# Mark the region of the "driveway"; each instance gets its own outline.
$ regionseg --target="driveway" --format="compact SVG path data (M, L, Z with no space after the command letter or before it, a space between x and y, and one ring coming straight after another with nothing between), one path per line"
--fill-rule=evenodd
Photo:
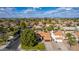
M68 49L63 42L58 42L57 45L58 45L58 49L62 51L68 51Z
M45 45L47 51L53 51L54 50L51 42L44 42L44 46Z
M54 33L53 35L53 32L49 32L51 33L52 42L55 47L56 45L56 50L67 51L68 49L63 42L56 42L57 38L56 40ZM62 40L62 39L61 38L61 40Z

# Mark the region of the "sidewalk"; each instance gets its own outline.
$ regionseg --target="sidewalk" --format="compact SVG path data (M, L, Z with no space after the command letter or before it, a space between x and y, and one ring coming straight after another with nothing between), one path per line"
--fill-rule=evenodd
M0 50L4 49L10 42L8 42L4 45L0 46Z
M18 47L19 52L20 51L24 51L21 47L21 43Z

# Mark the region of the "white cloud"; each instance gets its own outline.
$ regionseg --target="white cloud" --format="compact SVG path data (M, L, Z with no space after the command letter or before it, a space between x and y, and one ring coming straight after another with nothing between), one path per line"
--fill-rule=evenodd
M53 10L49 10L43 14L48 14L59 13L72 10L74 8L68 7L61 7L59 8L58 8L54 10L52 9Z
M72 10L74 8L70 7L65 7L61 9L68 10Z
M35 9L41 9L41 7L32 7Z
M26 13L33 12L36 10L34 9L25 9L27 10L23 10L22 13Z
M37 10L42 8L39 7L35 7L31 8L25 9L19 12L16 12L14 9L16 8L0 8L0 17L78 17L79 13L78 14L79 10L76 10L70 7L71 8L67 7L68 8L64 7L59 8L46 11L41 12L43 11L39 11Z
M6 10L4 8L0 8L1 11Z
M49 14L56 13L62 10L62 8L58 8L54 10L53 9L51 10L46 11L44 14Z

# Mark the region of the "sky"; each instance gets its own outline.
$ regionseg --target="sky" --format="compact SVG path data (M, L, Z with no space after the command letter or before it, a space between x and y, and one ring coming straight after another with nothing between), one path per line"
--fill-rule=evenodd
M50 18L79 18L79 7L0 7L0 18L45 18L43 17Z

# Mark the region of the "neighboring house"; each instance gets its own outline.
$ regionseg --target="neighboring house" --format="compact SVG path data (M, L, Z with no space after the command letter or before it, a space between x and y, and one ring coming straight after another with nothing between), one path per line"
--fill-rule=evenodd
M63 27L63 29L68 31L72 31L76 30L76 27Z
M3 26L8 27L9 23L5 22L1 22L3 23L0 23L0 26Z
M14 22L4 22L0 23L0 25L1 25L5 27L7 27L12 26L12 27L16 26L16 23Z
M43 28L44 25L40 22L38 24L33 26L35 29L39 29Z
M79 26L76 26L77 31L79 31Z
M42 37L45 42L50 42L51 41L51 37L49 32L46 32L40 31L36 33L38 34Z
M16 26L16 23L12 23L14 22L10 23L10 27L11 25L12 27Z
M42 26L36 25L34 25L34 27L35 29L42 28Z
M52 24L46 24L46 27L52 26Z
M58 42L63 42L64 38L65 40L64 33L63 31L54 31L56 32L52 31L51 32L51 36L53 41Z
M45 25L41 22L39 22L38 24L39 26L43 26Z
M9 36L9 39L12 39L13 37L14 36Z
M78 32L74 32L76 33L74 34L76 38L76 40L78 40L79 42L79 30Z

